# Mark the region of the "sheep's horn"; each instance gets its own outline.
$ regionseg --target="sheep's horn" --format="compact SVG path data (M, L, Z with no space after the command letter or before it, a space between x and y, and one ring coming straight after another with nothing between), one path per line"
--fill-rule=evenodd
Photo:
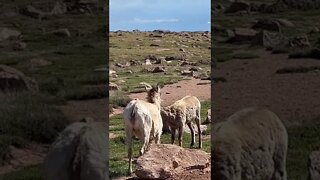
M151 89L152 87L149 83L143 82L138 83L141 85L144 85L146 88Z

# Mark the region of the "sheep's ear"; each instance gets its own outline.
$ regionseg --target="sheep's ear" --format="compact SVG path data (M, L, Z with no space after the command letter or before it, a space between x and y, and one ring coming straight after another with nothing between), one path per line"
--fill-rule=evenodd
M157 86L157 91L160 92L160 89L164 87L165 86L161 83L158 83Z

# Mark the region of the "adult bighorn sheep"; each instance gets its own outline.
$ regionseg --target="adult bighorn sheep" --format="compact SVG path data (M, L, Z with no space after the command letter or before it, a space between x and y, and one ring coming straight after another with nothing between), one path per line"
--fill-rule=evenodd
M128 148L129 166L129 173L132 173L132 137L135 136L139 138L143 143L140 151L140 155L143 155L148 148L150 143L152 139L155 139L155 143L158 144L160 143L160 137L162 133L163 124L162 119L160 113L160 105L161 101L160 92L160 86L158 85L153 87L146 83L139 83L144 85L147 92L147 101L137 99L130 101L124 109L123 115L124 119L126 139L127 144Z
M201 108L201 104L197 97L193 96L185 96L185 97L177 101L173 104L169 106L161 108L161 114L163 121L169 128L170 129L172 138L171 139L171 143L173 144L175 140L175 134L176 130L178 130L178 134L179 146L182 146L182 141L183 129L186 124L190 129L192 138L191 147L194 146L195 142L195 132L193 128L192 123L195 122L197 126L198 130L199 140L199 148L202 148L201 131L200 126L201 122L200 113Z
M286 165L286 161L288 141L288 137L287 132L283 124L276 114L266 109L252 108L247 108L237 112L228 118L226 121L216 124L212 132L213 149L212 153L213 175L213 179L230 180L253 180L257 179L264 180L287 180Z

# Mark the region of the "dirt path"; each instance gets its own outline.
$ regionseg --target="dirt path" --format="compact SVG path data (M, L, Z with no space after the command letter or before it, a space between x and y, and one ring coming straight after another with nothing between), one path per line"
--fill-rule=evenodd
M166 85L162 90L162 97L161 97L163 100L162 105L165 106L169 105L182 98L187 95L192 95L198 97L200 101L206 100L210 100L211 96L211 85L209 80L192 79L190 80L186 80L180 81L177 83L169 85ZM130 98L135 99L133 98L144 99L146 98L146 94L147 93L144 92L140 93L135 93L130 95Z
M320 117L320 83L319 79L320 73L316 72L288 74L277 74L276 71L281 68L288 67L296 67L301 66L305 67L314 66L320 66L320 61L312 59L288 59L288 54L279 54L275 55L263 50L257 50L256 52L260 57L259 59L243 60L233 60L218 64L218 67L213 70L213 77L223 77L227 79L227 82L220 82L213 85L213 97L214 121L218 122L223 120L235 112L243 108L251 106L256 106L265 107L273 111L280 116L280 118L286 122L286 124L299 123L314 119Z

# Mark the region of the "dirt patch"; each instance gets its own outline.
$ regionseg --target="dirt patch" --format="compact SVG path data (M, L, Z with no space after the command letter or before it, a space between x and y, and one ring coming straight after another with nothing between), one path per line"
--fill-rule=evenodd
M206 100L210 100L211 96L211 85L209 80L192 79L190 80L186 80L180 81L177 83L169 85L165 85L164 89L163 87L162 89L162 93L161 98L162 96L163 101L161 105L166 106L171 104L187 95L191 95L195 96L201 101ZM130 94L129 97L133 99L137 98L139 99L143 99L143 101L146 97L146 92L141 92L143 93L138 93ZM202 85L197 85L200 83Z
M69 120L72 122L80 121L82 119L86 117L91 117L96 121L102 121L107 122L108 119L107 114L109 113L108 108L108 98L104 98L102 99L85 100L77 101L68 101L67 105L59 106L59 107Z
M190 170L182 172L183 173L176 174L173 176L167 179L170 180L182 179L185 180L192 180L196 179L207 180L211 179L211 171L208 170L206 171L198 169L193 169L195 170Z
M284 67L293 66L303 66L303 67L320 65L320 61L312 59L288 59L288 54L279 54L275 55L263 50L256 50L261 58L254 60L233 60L218 64L217 68L213 69L213 76L222 77L226 78L227 82L213 84L213 106L214 122L222 121L235 112L246 107L254 106L265 107L276 113L286 124L301 123L320 117L320 102L319 104L320 95L319 72L288 74L277 74L276 71Z
M121 107L117 108L113 108L112 113L109 113L109 118L115 115L121 114L123 112L123 108Z
M19 149L14 147L10 147L12 159L5 165L0 167L0 174L4 174L21 169L21 168L42 163L48 151L48 145L44 145L36 143L31 143L25 148L23 148Z

